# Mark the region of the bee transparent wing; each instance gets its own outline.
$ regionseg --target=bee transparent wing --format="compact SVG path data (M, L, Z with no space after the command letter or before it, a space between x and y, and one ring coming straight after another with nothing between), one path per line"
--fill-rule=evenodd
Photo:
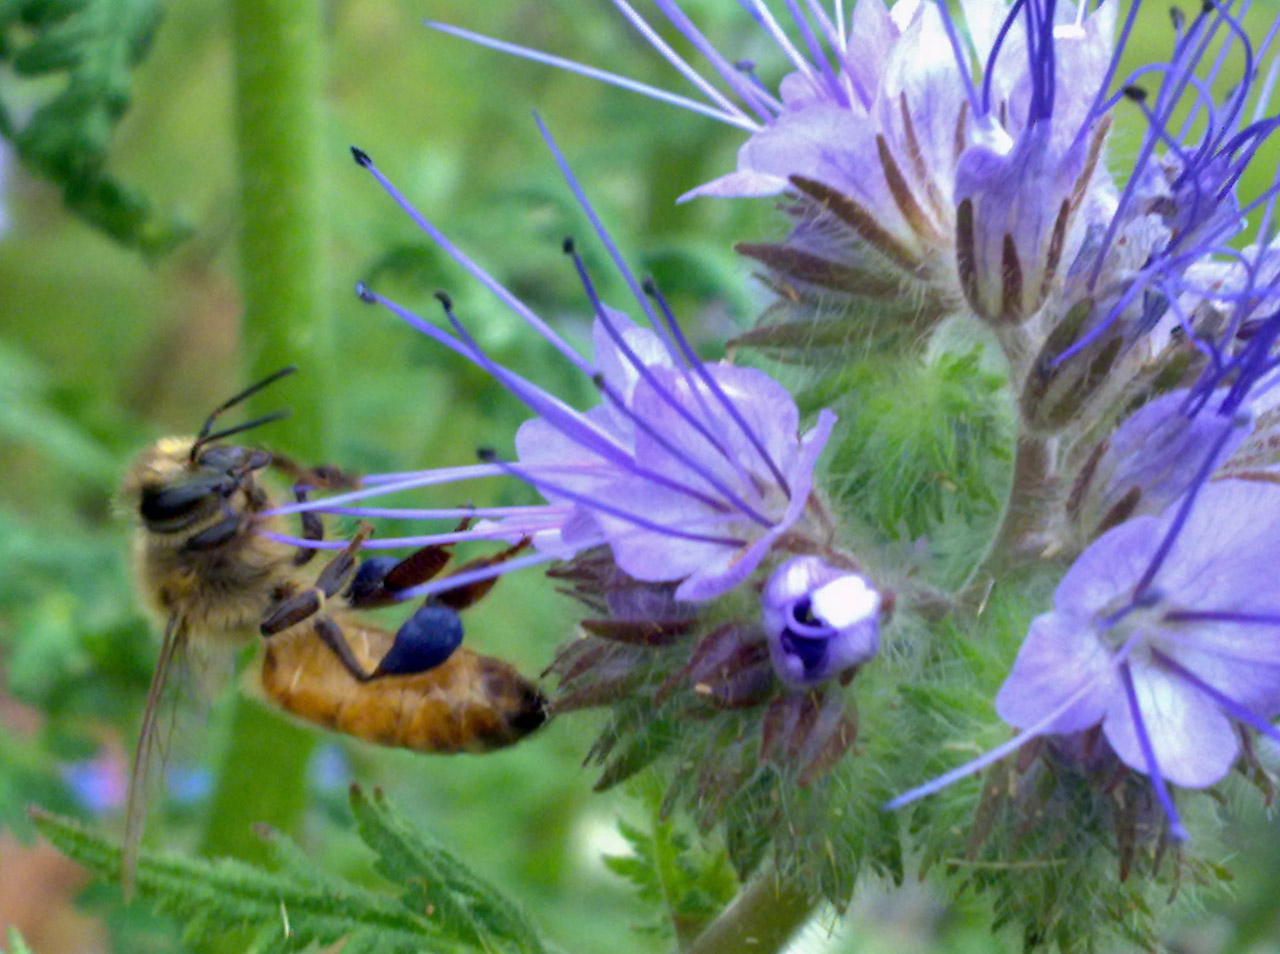
M206 716L210 704L219 697L234 677L237 647L227 641L198 638L199 634L182 640L177 653L176 661L181 671L170 676L171 683L184 689L194 689Z
M186 641L186 626L178 616L174 614L167 623L160 652L149 688L132 767L127 798L126 825L121 857L121 880L126 901L132 897L135 871L145 815L152 762L159 747L158 727L164 691L172 665L179 648Z

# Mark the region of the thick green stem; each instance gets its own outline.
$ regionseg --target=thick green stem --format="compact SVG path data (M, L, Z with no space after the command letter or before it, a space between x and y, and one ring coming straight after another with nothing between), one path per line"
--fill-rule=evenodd
M288 364L297 364L302 372L264 391L254 411L290 408L293 416L263 432L263 442L302 460L323 462L328 451L326 391L331 351L324 282L321 160L322 0L234 0L232 8L241 229L239 247L244 307L242 342L250 381ZM203 847L206 854L265 860L267 847L251 833L253 822L266 822L287 832L295 828L305 806L306 769L313 737L246 699L236 698Z
M1024 434L1018 438L1015 454L1012 484L1000 524L983 559L970 576L960 594L961 603L981 602L993 579L1019 561L1035 556L1036 547L1044 543L1045 502L1051 488L1054 459L1053 442L1048 438Z
M696 940L687 950L687 954L775 954L783 949L812 915L815 909L815 901L797 887L788 883L771 870L756 878Z

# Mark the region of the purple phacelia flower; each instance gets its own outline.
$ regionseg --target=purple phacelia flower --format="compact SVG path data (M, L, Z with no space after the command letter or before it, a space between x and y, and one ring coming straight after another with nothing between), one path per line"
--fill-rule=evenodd
M1069 513L1088 540L1132 517L1160 514L1191 489L1202 466L1203 448L1217 446L1215 471L1247 440L1255 418L1252 414L1217 413L1216 408L1230 398L1225 389L1209 396L1208 402L1190 388L1182 388L1156 398L1133 413L1098 447L1096 455L1087 461L1078 486L1068 503ZM1219 440L1225 430L1227 438Z
M1180 527L1183 511L1131 520L1104 535L1082 554L1056 589L1053 611L1035 618L1009 677L997 697L997 711L1011 726L1040 733L1067 734L1099 724L1115 753L1132 769L1188 787L1208 787L1223 778L1240 751L1236 721L1275 735L1267 720L1280 713L1280 591L1275 587L1276 527L1280 525L1280 488L1248 481L1227 481L1206 485Z
M366 547L447 544L466 539L530 540L538 552L399 591L398 598L424 597L534 563L568 559L597 547L608 547L618 568L635 582L675 584L674 599L694 602L712 599L742 584L783 541L793 539L810 522L827 520L812 494L814 467L835 423L835 414L822 409L812 429L801 431L797 406L784 387L760 370L698 359L656 285L633 277L549 137L548 141L574 192L652 327L644 328L602 302L571 240L565 243L593 309L594 361L589 361L445 237L407 201L360 150L354 156L434 240L593 381L604 401L581 412L488 356L455 315L449 296L438 294L453 335L361 284L361 300L385 307L423 333L487 371L537 414L518 430L514 462L485 451L480 466L365 478L370 487L336 497L278 508L277 513L311 510L352 516L456 519L470 514L486 520L453 533L367 542ZM429 510L351 506L363 498L418 486L496 475L512 475L539 491L546 503L524 507Z
M815 556L799 556L786 561L773 572L761 593L762 619L775 672L787 684L799 687L809 686L849 671L873 657L878 650L882 596L860 573L836 568Z
M1280 488L1266 482L1240 480L1204 481L1229 433L1224 433L1210 446L1192 490L1162 516L1138 516L1105 533L1078 557L1055 591L1052 611L1037 617L995 702L1000 717L1022 731L1009 743L889 803L893 808L928 794L1007 755L1036 735L1070 735L1098 725L1121 762L1151 778L1175 838L1186 837L1164 782L1198 789L1215 784L1229 771L1241 749L1237 722L1280 738L1268 721L1280 712L1280 590L1273 585L1280 517Z
M1236 195L1246 169L1280 128L1280 116L1268 115L1280 61L1271 49L1280 27L1280 17L1274 18L1259 41L1254 43L1240 22L1247 7L1208 3L1189 21L1174 10L1174 44L1168 61L1147 64L1132 72L1108 102L1128 101L1147 121L1143 138L1108 209L1094 221L1064 280L1063 301L1087 305L1086 315L1046 359L1045 371L1054 371L1086 351L1096 357L1114 342L1126 352L1144 338L1149 358L1177 358L1180 348L1167 346L1190 340L1199 351L1226 350L1236 333L1270 311L1278 289L1275 268L1256 244L1241 250L1242 238L1250 230L1262 244L1270 239L1279 184L1274 176L1245 201ZM1218 99L1213 95L1226 71L1240 74ZM1134 15L1130 12L1122 37L1129 35Z
M1009 6L988 0L965 4L967 32L953 22L945 4L903 0L889 9L879 0L858 0L847 21L839 3L831 14L816 2L788 2L784 25L758 0L746 5L769 40L793 69L773 92L748 67L720 54L673 0L658 0L660 12L709 62L720 88L671 49L625 0L612 0L622 14L702 94L699 102L441 24L431 26L487 45L577 71L707 114L748 132L735 171L693 190L684 197L793 195L794 232L783 245L744 245L741 250L765 263L788 285L880 298L915 289L910 307L936 317L960 300L993 322L1021 322L1039 310L1083 239L1097 192L1112 188L1099 163L1111 102L1102 94L1116 71L1115 3L1101 3L1093 13L1051 0L1028 0Z

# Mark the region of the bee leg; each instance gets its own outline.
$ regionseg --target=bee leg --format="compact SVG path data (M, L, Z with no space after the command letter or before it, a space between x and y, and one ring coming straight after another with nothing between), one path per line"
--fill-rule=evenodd
M367 682L376 677L377 673L372 674L365 671L359 660L355 656L341 629L333 619L322 613L317 616L314 624L316 633L335 655L352 676L359 682Z
M356 567L356 553L372 532L372 528L365 523L345 548L326 565L317 578L315 586L280 601L270 608L261 620L260 631L263 636L273 636L320 612L323 608L325 601L343 588Z
M323 519L313 511L302 511L300 514L304 539L319 541L324 539ZM318 551L317 549L299 546L296 551L292 561L294 566L302 566L309 562ZM294 486L293 490L295 498L298 503L305 503L310 489L309 485L299 483Z
M199 551L215 549L223 545L240 532L242 520L239 515L227 517L188 538L183 545L183 550L194 551Z
M354 608L374 608L396 603L398 591L427 582L439 574L450 558L449 544L424 546L401 560L390 557L369 557L362 562L346 594L347 602ZM463 519L455 532L464 532L472 522L469 516Z
M269 465L295 481L295 490L299 488L308 489L342 490L357 489L362 485L358 475L350 474L336 467L329 465L304 466L288 457L272 452Z
M487 595L497 583L498 577L488 578L437 593L434 597L435 602L456 611L469 607ZM458 567L455 572L460 574L498 564L510 559L529 547L531 543L530 538L526 537L515 544L493 555L472 560Z
M456 612L445 606L429 604L419 608L397 631L393 644L378 665L373 677L423 673L446 662L463 641L463 624Z

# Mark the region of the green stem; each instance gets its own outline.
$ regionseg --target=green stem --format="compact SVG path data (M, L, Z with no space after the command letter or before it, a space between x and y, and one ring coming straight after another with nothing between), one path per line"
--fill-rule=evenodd
M1051 488L1054 460L1053 444L1050 438L1024 434L1017 439L1012 482L1000 524L983 558L960 591L960 603L980 603L989 588L990 581L1019 561L1035 557L1037 546L1043 545L1045 502Z
M687 950L687 954L773 954L782 950L809 919L815 910L815 901L804 892L771 870L758 876L696 940Z
M673 825L661 817L662 790L656 785L650 784L645 796L649 810L654 853L654 864L663 897L663 902L671 921L679 952L687 952L696 938L700 925L694 920L680 913L679 906L681 899L676 893L678 854L672 842Z
M323 462L329 449L326 398L331 348L324 282L320 120L323 40L321 0L233 0L232 9L241 229L239 247L244 308L242 342L251 381L287 364L297 364L302 372L263 392L253 412L289 407L293 417L271 427L267 442L303 460ZM266 822L286 832L294 830L305 808L306 769L313 737L245 698L236 698L203 847L205 854L266 861L267 847L251 833L254 822Z

